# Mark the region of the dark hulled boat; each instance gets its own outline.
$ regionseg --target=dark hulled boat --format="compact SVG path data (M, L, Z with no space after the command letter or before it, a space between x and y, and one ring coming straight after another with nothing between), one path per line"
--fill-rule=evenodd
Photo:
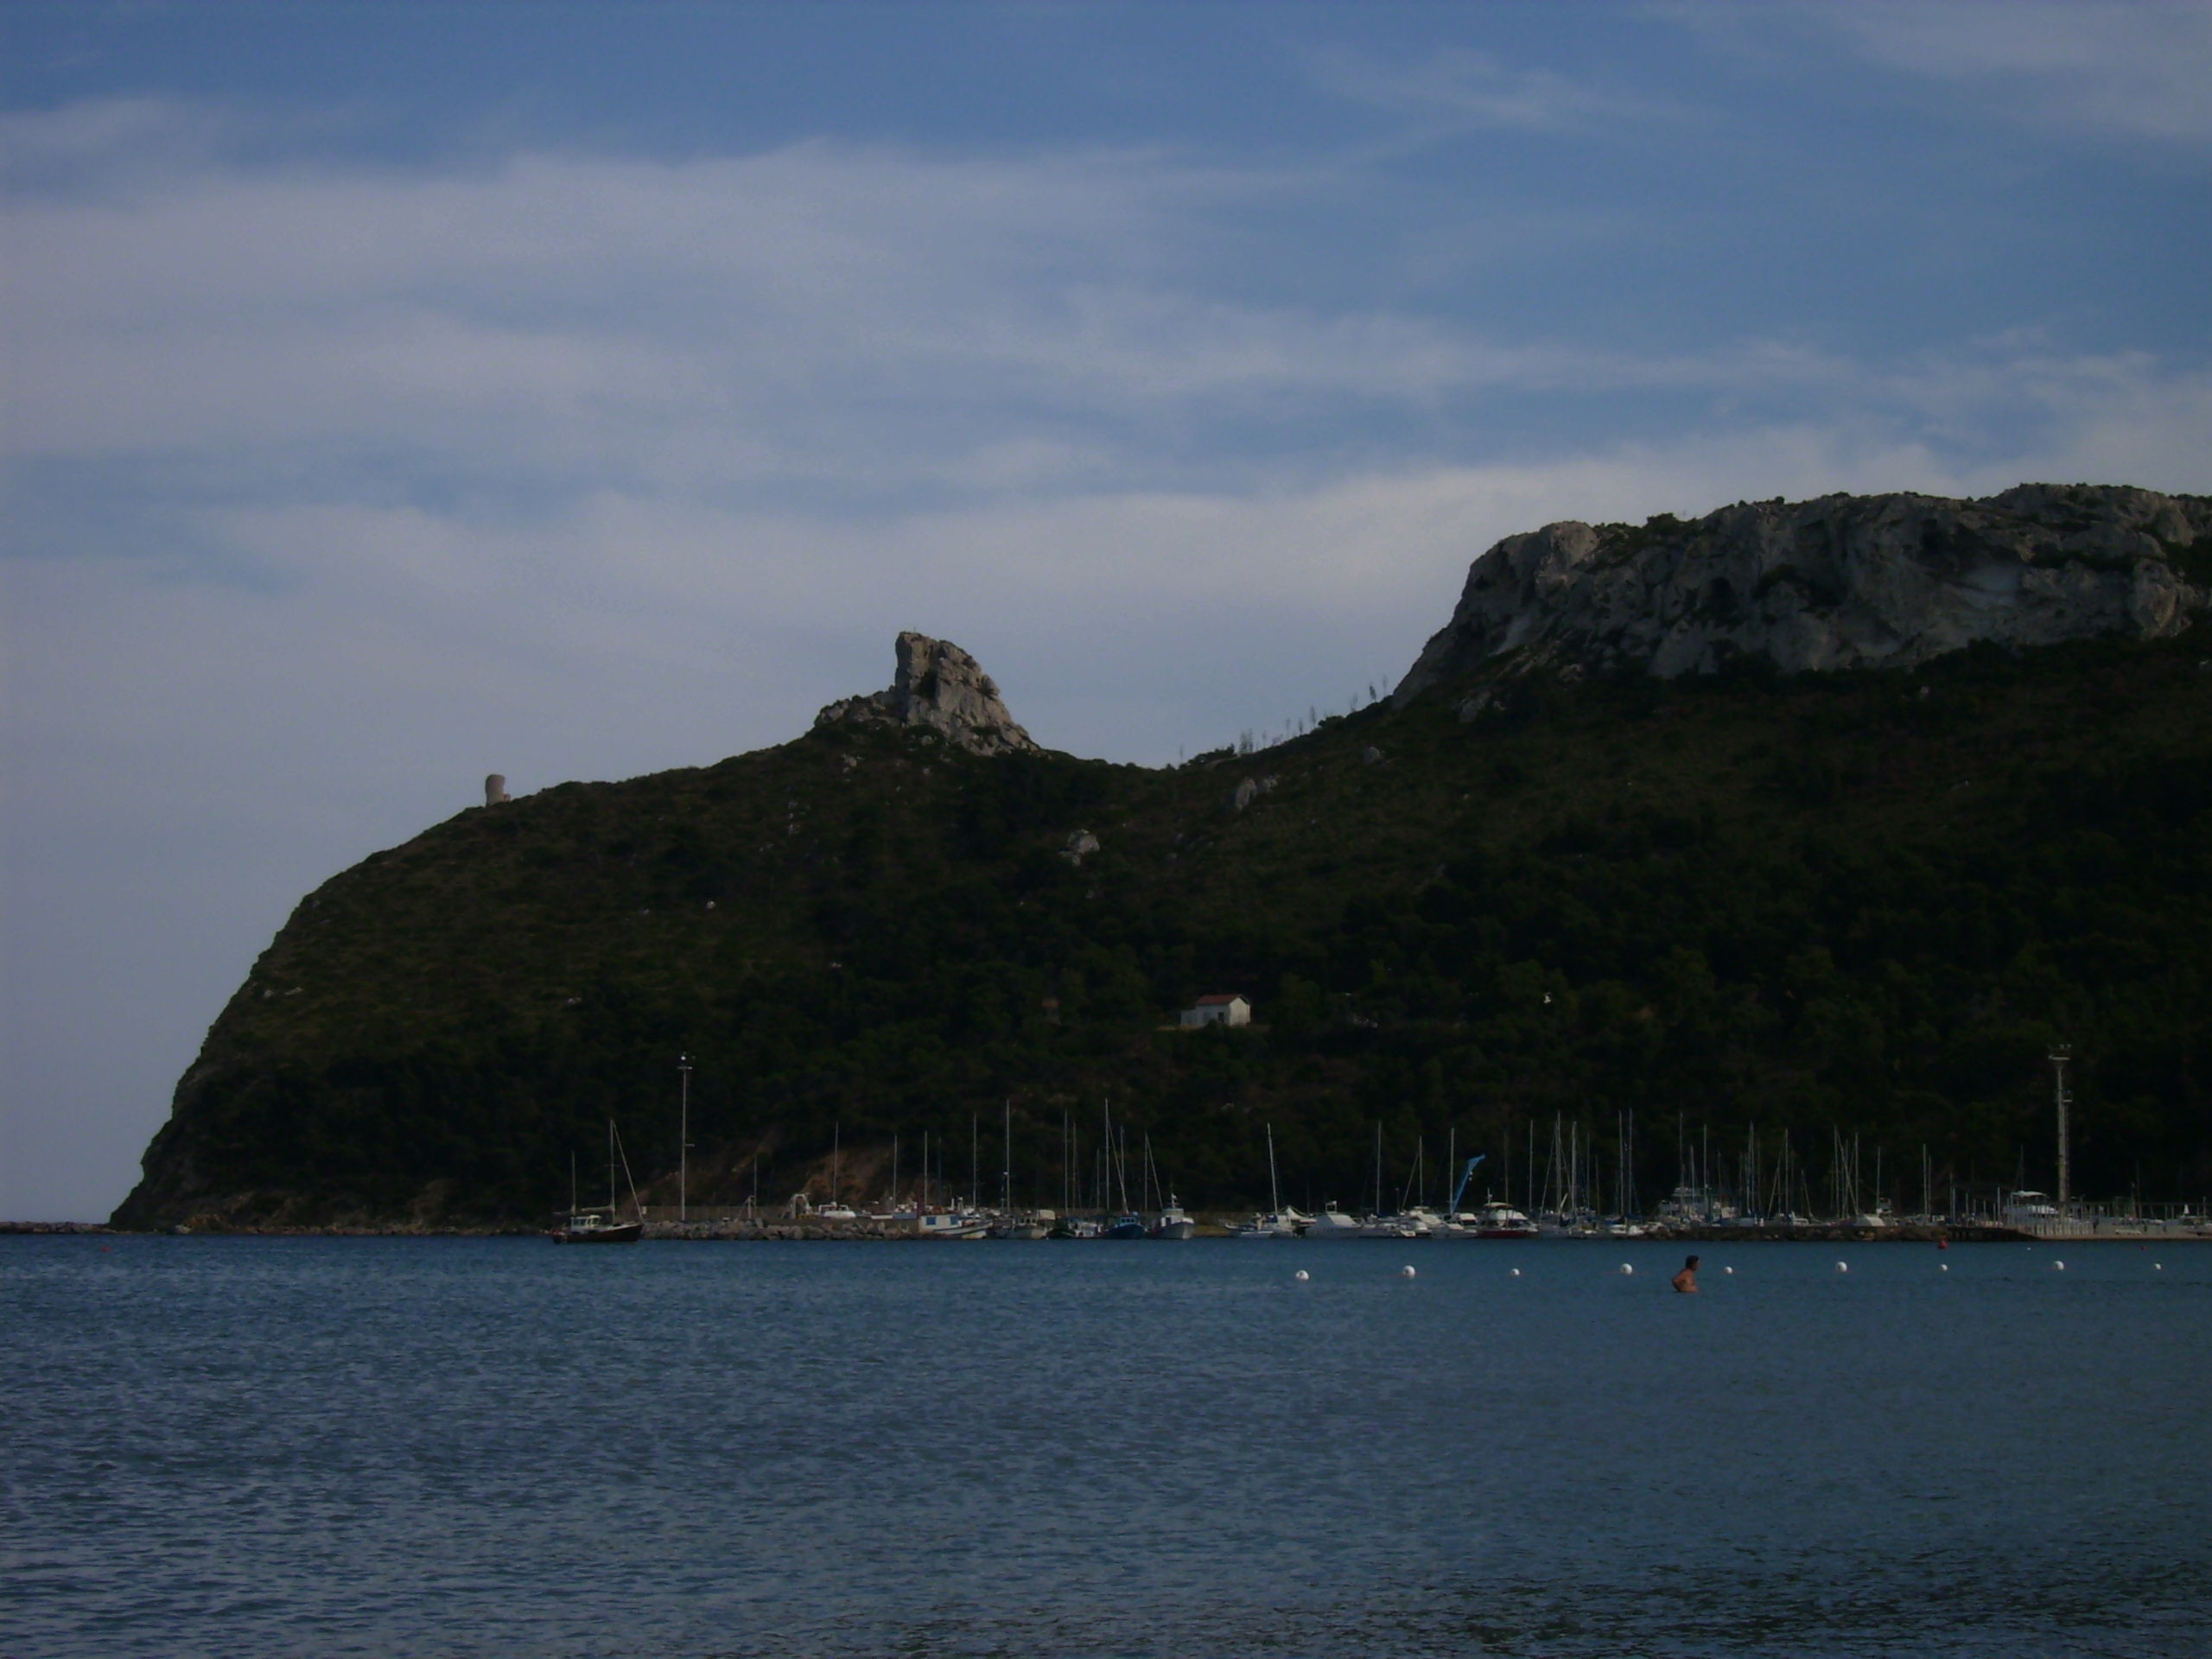
M629 1175L626 1154L621 1153L613 1121L608 1122L608 1157L609 1202L604 1208L580 1206L576 1201L573 1154L571 1205L564 1224L550 1231L547 1236L556 1244L610 1244L638 1243L643 1237L643 1209L637 1198L633 1178L630 1181L633 1209L639 1219L626 1223L620 1221L615 1202L614 1174L618 1155L626 1178Z
M611 1210L586 1209L571 1212L563 1226L552 1231L549 1236L555 1243L578 1243L600 1244L636 1243L643 1237L642 1222L620 1223Z

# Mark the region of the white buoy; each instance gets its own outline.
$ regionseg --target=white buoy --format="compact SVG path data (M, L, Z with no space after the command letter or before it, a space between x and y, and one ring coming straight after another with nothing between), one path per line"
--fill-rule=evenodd
M2153 1263L2154 1270L2159 1271L2163 1271L2162 1263Z
M1633 1265L1625 1262L1620 1265L1620 1273L1624 1275L1632 1274L1634 1271Z
M1412 1265L1406 1265L1402 1268L1401 1272L1402 1277L1411 1278L1416 1276L1416 1270Z
M1521 1276L1521 1269L1515 1268L1510 1270L1510 1276Z
M1725 1266L1722 1269L1724 1275L1732 1275L1733 1270L1732 1266Z
M2065 1267L2065 1263L2060 1260L2054 1260L2053 1266L2055 1270L2063 1270Z
M1309 1271L1303 1269L1298 1269L1294 1275L1296 1281L1301 1282L1308 1281L1310 1278Z
M1845 1273L1849 1272L1847 1262L1839 1261L1836 1264L1836 1268L1839 1272Z
M1948 1273L1948 1264L1939 1264L1939 1271Z

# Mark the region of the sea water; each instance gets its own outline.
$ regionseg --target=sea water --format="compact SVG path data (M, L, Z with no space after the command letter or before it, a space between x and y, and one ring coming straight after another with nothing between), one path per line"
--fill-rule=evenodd
M2212 1652L2212 1245L1705 1245L1701 1295L1667 1289L1682 1250L1644 1243L1003 1243L707 1244L554 1249L541 1241L88 1237L0 1239L0 1651L17 1659L112 1656L1026 1656L2202 1655Z

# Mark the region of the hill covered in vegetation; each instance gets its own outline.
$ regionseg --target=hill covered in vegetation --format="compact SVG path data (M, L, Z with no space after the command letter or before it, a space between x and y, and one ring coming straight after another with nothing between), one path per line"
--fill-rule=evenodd
M1818 569L1799 530L1759 532L1776 580L1743 571L1678 603L1700 644L1688 652L1570 590L1633 565L1648 594L1728 552L1724 519L1611 527L1485 555L1532 584L1516 605L1564 620L1514 636L1482 575L1405 694L1255 753L1223 751L1169 771L1112 765L1027 747L972 660L901 643L900 683L776 748L619 784L571 784L458 816L334 878L302 901L213 1027L117 1223L537 1222L566 1198L572 1154L594 1169L612 1116L652 1197L674 1199L678 1053L690 1053L690 1201L826 1193L833 1138L845 1197L881 1199L895 1135L910 1189L925 1132L950 1188L996 1193L1007 1111L1016 1201L1050 1204L1092 1175L1102 1102L1194 1207L1264 1201L1270 1125L1287 1201L1363 1200L1380 1122L1395 1200L1417 1143L1435 1173L1446 1137L1522 1176L1530 1122L1580 1122L1604 1159L1634 1114L1634 1177L1648 1197L1677 1179L1677 1135L1732 1154L1749 1129L1820 1160L1840 1132L1916 1208L1923 1145L1938 1179L2053 1183L2048 1046L2074 1046L2075 1189L2196 1196L2212 1177L2212 644L2193 640L2212 506L2198 497L2118 544L2076 491L2048 546L2018 553L2031 591L2085 599L2083 639L1986 631L1937 652L1882 652L1885 620L1855 620L1849 568ZM1967 570L1961 617L2007 612L1955 535L1930 546L1920 518L1921 563ZM1792 674L1758 639L1809 640L1805 592L1847 663ZM942 715L945 664L1001 735L976 753ZM1251 999L1250 1028L1176 1029L1177 1010L1224 991Z

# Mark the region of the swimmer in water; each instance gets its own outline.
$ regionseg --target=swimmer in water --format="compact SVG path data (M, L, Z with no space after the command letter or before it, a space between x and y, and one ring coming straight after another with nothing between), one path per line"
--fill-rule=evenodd
M1700 1262L1700 1256L1694 1255L1688 1257L1684 1266L1671 1280L1672 1288L1679 1294L1697 1294L1699 1290L1696 1275Z

